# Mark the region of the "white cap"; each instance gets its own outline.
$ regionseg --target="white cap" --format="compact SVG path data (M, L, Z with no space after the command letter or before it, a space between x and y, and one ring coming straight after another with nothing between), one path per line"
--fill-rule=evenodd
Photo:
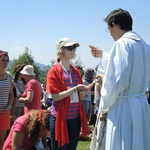
M71 41L71 39L69 38L62 38L60 39L56 42L56 46L57 50L63 47L66 47L75 45L77 47L81 46L79 44L79 43Z

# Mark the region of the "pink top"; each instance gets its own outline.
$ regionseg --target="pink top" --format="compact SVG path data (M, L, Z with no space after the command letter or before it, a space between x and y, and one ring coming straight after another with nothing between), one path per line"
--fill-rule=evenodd
M34 91L34 95L32 101L27 103L25 103L24 110L25 114L29 112L29 110L33 109L40 110L41 108L41 99L42 91L40 83L36 80L34 79L31 80L27 83L26 88L22 96L25 97L27 96L27 91Z
M18 117L12 126L9 134L5 142L4 141L3 150L12 150L12 136L13 132L17 131L20 132L24 134L24 138L22 148L27 149L29 149L33 147L34 145L33 143L28 140L27 139L26 124L26 119L28 115L27 114L20 117Z

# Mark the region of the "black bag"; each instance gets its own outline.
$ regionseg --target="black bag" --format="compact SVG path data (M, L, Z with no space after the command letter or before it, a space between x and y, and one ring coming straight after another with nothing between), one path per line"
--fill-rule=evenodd
M89 123L89 125L94 125L95 126L96 121L97 117L96 113L95 115L94 113Z
M37 150L35 146L30 149L31 150Z
M46 142L48 146L50 149L51 150L51 139L48 137L46 137Z

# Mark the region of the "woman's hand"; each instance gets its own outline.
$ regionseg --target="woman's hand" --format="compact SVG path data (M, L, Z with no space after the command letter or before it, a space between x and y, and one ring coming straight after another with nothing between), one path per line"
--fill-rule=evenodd
M102 55L103 51L97 47L90 45L88 46L91 48L91 52L90 50L92 56L96 58L100 58Z
M20 97L18 100L18 102L23 103L25 102L23 97Z
M80 92L84 92L86 90L86 86L82 84L78 84L76 87L76 89Z
M101 74L97 74L96 77L98 79L97 83L102 84L104 76L104 75Z

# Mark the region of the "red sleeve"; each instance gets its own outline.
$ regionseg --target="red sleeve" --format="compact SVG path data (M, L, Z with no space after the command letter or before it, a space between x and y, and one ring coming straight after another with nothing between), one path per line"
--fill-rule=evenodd
M27 91L34 91L34 84L31 79L27 84L24 92L22 95L22 97L25 97L23 98L27 97Z
M34 91L35 86L34 85L34 80L30 80L27 84L26 89L26 91Z

